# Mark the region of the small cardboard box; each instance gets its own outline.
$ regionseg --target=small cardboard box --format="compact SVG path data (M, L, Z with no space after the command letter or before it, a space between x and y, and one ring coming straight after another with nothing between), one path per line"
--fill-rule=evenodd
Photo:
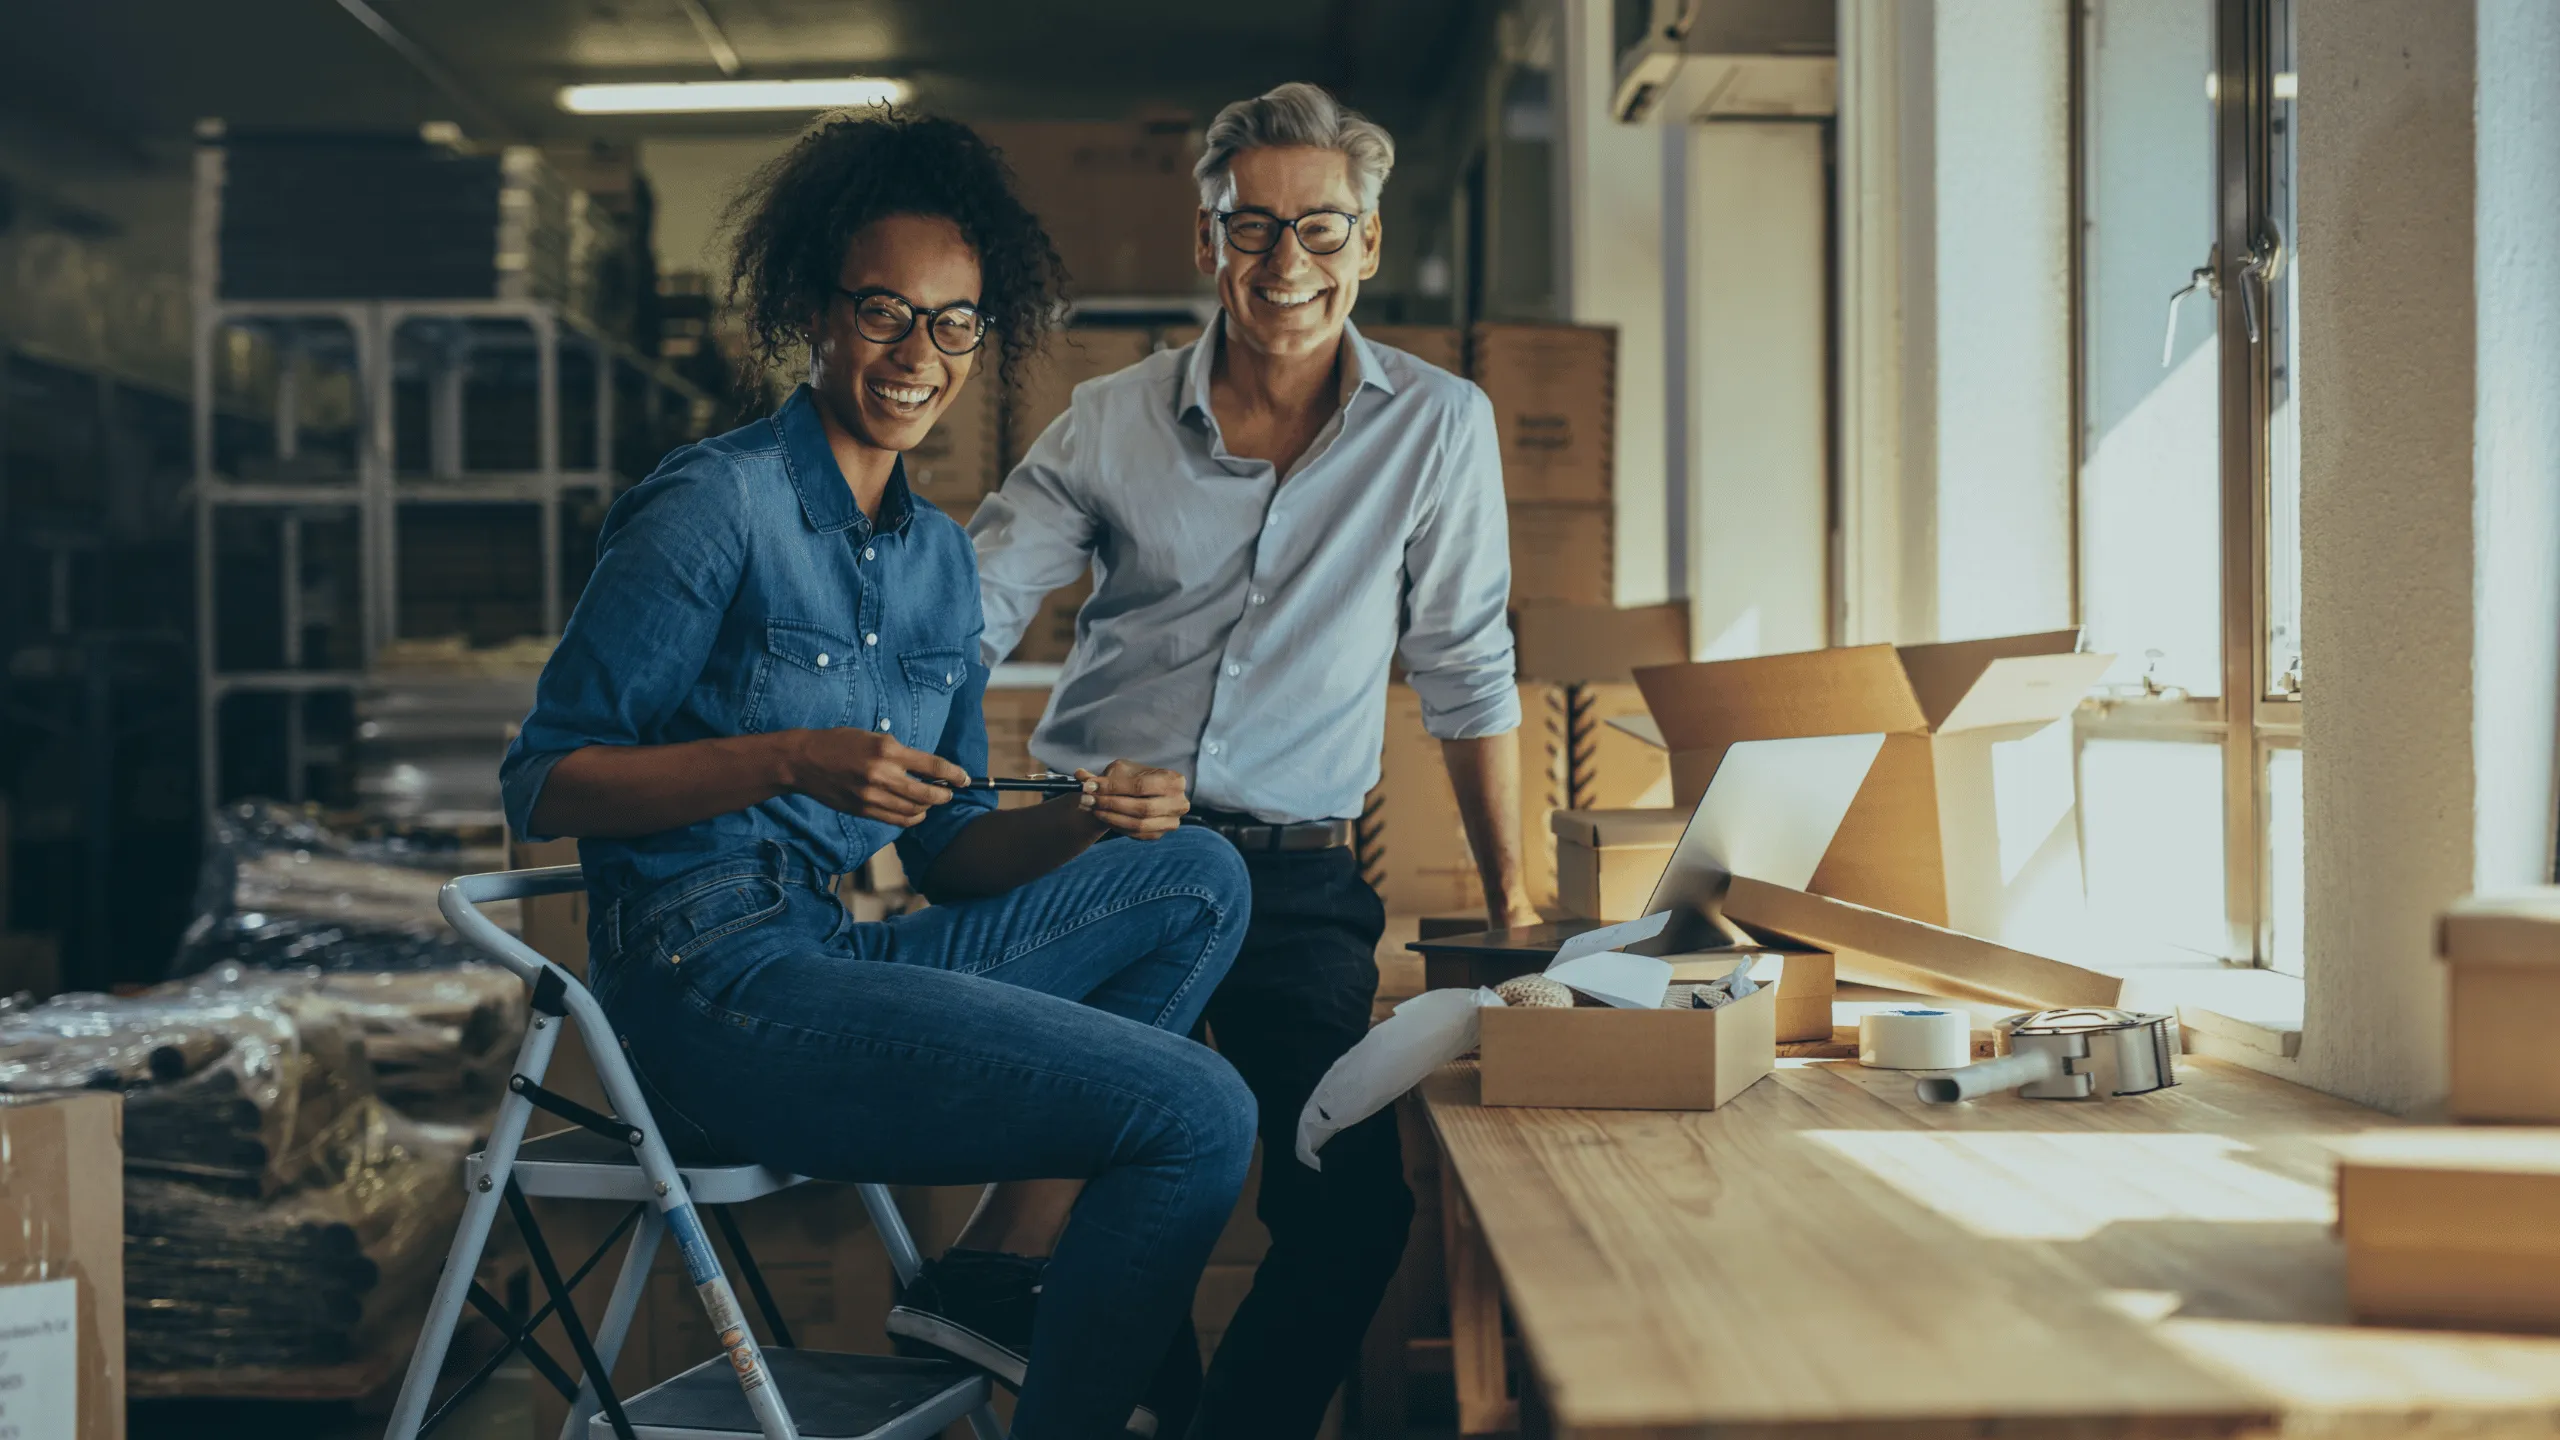
M1143 328L1075 327L1054 334L1045 352L1032 362L1006 407L1004 419L1004 472L1009 475L1041 434L1068 408L1076 384L1116 372L1145 359L1154 350L1154 332Z
M2449 1114L2460 1120L2560 1124L2560 1065L2552 1064L2552 1035L2560 1026L2560 887L2465 897L2439 921L2438 952L2449 965Z
M1613 511L1608 505L1513 503L1509 508L1513 604L1520 606L1548 603L1587 607L1608 607L1615 597Z
M1363 338L1401 350L1454 375L1466 374L1464 333L1455 327L1418 325L1362 325L1358 327Z
M19 1434L10 1422L48 1412L57 1402L70 1401L77 1419L70 1430L28 1429L24 1434L120 1440L126 1428L121 1098L113 1094L86 1093L0 1109L0 1270L0 1315L12 1337L0 1347L0 1433Z
M1644 669L1636 677L1669 750L1675 801L1685 807L1701 795L1726 749L1738 741L1884 732L1886 741L1807 890L1874 909L2011 943L2064 944L2084 931L2085 897L2080 869L2071 734L2064 722L2112 657L2078 652L2077 630L1924 646L1876 645Z
M999 384L990 367L973 375L923 440L904 456L906 476L911 489L965 525L979 498L995 489L1004 479Z
M1500 433L1505 490L1512 501L1605 506L1612 500L1617 334L1613 327L1488 323L1474 327L1470 373L1492 401Z
M1612 1109L1713 1110L1775 1070L1776 992L1765 985L1751 995L1715 1010L1553 1009L1490 1007L1481 1012L1480 1051L1484 1105Z
M1559 907L1574 916L1614 921L1641 918L1690 816L1684 809L1624 809L1559 809L1549 817L1556 844Z
M1389 685L1379 783L1369 793L1356 832L1362 870L1392 913L1482 912L1484 891L1448 774L1442 744L1424 729L1419 698L1406 684ZM1563 800L1564 738L1553 726L1547 686L1525 685L1519 688L1523 722L1516 735L1520 748L1520 835L1533 903L1543 906L1554 902L1556 870L1548 813Z
M2345 1243L2348 1304L2358 1320L2400 1324L2560 1329L2560 1229L2550 1222L2560 1211L2560 1130L2483 1128L2382 1131L2357 1137L2344 1147L2338 1171L2338 1230Z

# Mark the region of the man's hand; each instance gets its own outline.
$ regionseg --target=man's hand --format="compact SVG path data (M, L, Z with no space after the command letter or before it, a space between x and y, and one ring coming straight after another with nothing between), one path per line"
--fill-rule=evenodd
M884 734L849 727L788 732L784 735L789 791L812 798L838 811L904 828L917 824L933 806L948 802L956 792L915 778L932 775L966 787L971 777L961 768L935 754L914 749Z
M1079 802L1086 815L1111 831L1142 840L1155 840L1177 828L1189 808L1184 777L1176 771L1143 766L1124 759L1113 761L1101 774L1079 769L1073 773L1088 787Z

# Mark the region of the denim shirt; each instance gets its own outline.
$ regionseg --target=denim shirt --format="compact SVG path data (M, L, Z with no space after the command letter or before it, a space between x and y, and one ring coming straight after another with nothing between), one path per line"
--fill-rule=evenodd
M775 415L670 454L649 478L616 500L600 532L596 567L537 686L535 705L501 766L506 816L518 837L540 840L531 818L549 773L563 756L589 745L654 745L803 728L870 727L982 775L988 760L982 701L988 672L978 656L982 624L973 551L960 525L908 489L901 466L892 473L875 522L861 513L834 459L809 389L801 387ZM816 875L841 875L893 840L909 873L921 876L962 828L993 809L993 796L965 791L907 830L837 812L813 799L791 795L639 839L582 839L579 852L590 887L615 900L637 896L704 864L760 858L776 844Z

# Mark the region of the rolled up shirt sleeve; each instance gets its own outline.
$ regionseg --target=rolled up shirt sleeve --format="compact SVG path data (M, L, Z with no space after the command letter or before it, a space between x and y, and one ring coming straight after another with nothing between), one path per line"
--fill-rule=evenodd
M589 746L662 743L661 732L702 672L743 573L746 549L743 496L730 462L720 455L698 449L674 458L667 470L617 500L600 533L596 566L538 683L533 707L501 765L501 788L506 817L516 836L530 842L558 838L538 832L532 819L550 772L567 755Z
M1480 389L1469 385L1465 409L1450 418L1441 451L1438 493L1405 547L1404 626L1397 650L1419 701L1426 732L1439 739L1470 739L1514 730L1521 722L1513 641L1507 618L1510 578L1508 523L1502 483L1498 434L1491 403Z
M1047 428L997 492L982 501L968 527L978 566L984 630L978 653L989 668L1010 655L1049 594L1086 573L1098 530L1093 517L1078 501L1071 481L1077 444L1077 409L1072 405Z

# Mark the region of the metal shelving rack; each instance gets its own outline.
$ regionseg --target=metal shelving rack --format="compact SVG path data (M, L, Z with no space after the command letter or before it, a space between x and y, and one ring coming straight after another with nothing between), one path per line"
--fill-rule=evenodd
M262 691L298 697L286 709L287 799L301 800L306 770L303 696L362 688L381 652L399 636L399 526L404 506L442 504L528 504L539 508L543 634L557 636L569 601L561 575L563 498L583 491L608 500L624 483L614 464L618 380L632 375L655 420L681 407L686 434L700 434L711 419L712 398L653 358L643 356L555 302L539 300L226 300L217 297L218 167L200 168L194 235L193 415L196 624L202 793L208 810L222 799L222 705L230 695ZM216 346L234 330L262 336L280 357L273 399L274 461L296 467L303 421L300 354L326 360L353 375L356 439L353 468L311 479L247 480L223 474L217 447ZM223 670L217 650L216 515L232 506L282 510L279 556L282 635L280 670ZM315 516L350 515L356 524L359 663L355 668L305 669L301 574L304 524ZM476 358L530 347L535 360L535 464L531 470L466 470L464 388ZM595 382L593 464L572 470L563 464L562 358L580 352L590 357ZM428 418L426 475L400 474L397 386L406 377L425 381Z

